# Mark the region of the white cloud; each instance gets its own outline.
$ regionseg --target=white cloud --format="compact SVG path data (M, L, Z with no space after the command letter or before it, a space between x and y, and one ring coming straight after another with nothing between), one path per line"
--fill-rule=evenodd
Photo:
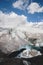
M12 12L8 14L6 14L0 11L0 27L16 27L16 26L26 22L27 21L27 17L23 15L19 15L13 12Z
M28 13L35 14L33 13L37 12L40 13L38 12L43 12L43 6L41 7L38 3L34 2L35 3L32 3L27 7Z
M17 27L22 25L24 28L24 24L28 27L33 27L38 28L36 27L43 28L43 19L40 23L34 22L35 23L31 22L30 23L27 21L27 17L23 15L19 15L13 12L8 13L10 14L3 13L1 10L0 13L0 27L9 28L10 28L14 27L12 28ZM39 26L39 24L40 24L40 25Z
M13 7L24 10L24 8L25 10L28 5L29 0L19 0L13 3Z
M38 12L43 12L43 6L40 6L39 3L35 2L29 2L31 1L29 0L17 0L17 1L13 3L13 7L16 8L23 10L27 10L28 12L29 13L34 14L35 12L40 13ZM30 6L29 4L30 3ZM24 6L24 4L25 4L25 5Z

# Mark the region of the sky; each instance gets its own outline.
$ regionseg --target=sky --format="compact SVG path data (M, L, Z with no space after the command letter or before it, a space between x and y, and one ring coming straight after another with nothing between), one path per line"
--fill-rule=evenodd
M2 24L4 25L5 24L6 25L6 23L5 22L7 22L7 19L9 23L7 24L8 27L8 24L10 24L13 25L14 23L13 24L11 23L12 21L21 21L21 20L23 21L28 21L28 22L43 22L43 0L0 0L0 21L1 23L0 23L0 26ZM11 18L11 22L10 21L9 19ZM4 20L2 20L2 17ZM20 19L20 18L22 18ZM18 19L16 20L16 19ZM3 17L4 17L4 18ZM15 19L15 20L14 20ZM23 20L22 19L23 19ZM3 21L4 21L4 22ZM3 23L2 22L3 22Z

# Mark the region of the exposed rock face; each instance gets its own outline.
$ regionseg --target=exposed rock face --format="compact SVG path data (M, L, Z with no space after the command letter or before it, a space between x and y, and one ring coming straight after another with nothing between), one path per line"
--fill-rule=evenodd
M20 57L23 58L31 58L39 55L43 55L40 53L41 52L34 49L30 50L29 49L24 51L22 51L24 52L20 54Z
M42 55L40 56L39 56L31 58L5 58L4 61L1 62L0 65L26 65L24 64L29 65L39 65L37 64L42 65L43 65L43 55Z

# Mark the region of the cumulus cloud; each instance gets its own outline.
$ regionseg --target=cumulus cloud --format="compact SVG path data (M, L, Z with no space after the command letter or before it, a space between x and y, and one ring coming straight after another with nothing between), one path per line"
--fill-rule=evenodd
M3 13L1 10L0 13L0 27L8 28L12 28L17 27L22 25L23 27L25 23L26 26L33 27L38 27L43 28L43 20L40 22L39 23L35 22L34 23L32 22L29 23L27 20L27 17L23 15L19 15L13 12L8 13L10 14ZM39 24L40 24L40 25L39 26Z
M13 7L16 8L23 10L27 10L28 12L29 13L34 14L36 11L38 13L43 12L43 6L40 6L39 3L35 2L30 2L30 0L17 0L17 1L13 3ZM30 4L30 5L29 6L29 4Z
M0 12L0 27L8 27L6 28L11 27L9 28L14 27L15 27L26 22L27 21L27 17L23 15L19 15L13 12L12 12L8 14L4 13L1 11Z
M29 1L30 0L20 0L16 1L14 4L13 2L13 7L24 10L24 8L25 10L28 5Z
M34 2L35 3L32 3L27 7L28 13L34 14L35 12L40 13L38 12L43 12L43 6L41 7L38 3Z

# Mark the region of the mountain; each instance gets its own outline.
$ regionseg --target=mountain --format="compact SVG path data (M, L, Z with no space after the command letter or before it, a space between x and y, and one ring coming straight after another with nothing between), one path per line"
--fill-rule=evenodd
M6 28L2 27L4 28L0 27L1 32L0 30L0 48L3 52L8 53L10 53L17 50L21 48L25 45L31 44L32 45L39 46L43 46L43 22L39 23L34 23L30 22L32 23L26 22L21 22L20 24L13 28ZM34 40L35 38L36 40L37 41Z

